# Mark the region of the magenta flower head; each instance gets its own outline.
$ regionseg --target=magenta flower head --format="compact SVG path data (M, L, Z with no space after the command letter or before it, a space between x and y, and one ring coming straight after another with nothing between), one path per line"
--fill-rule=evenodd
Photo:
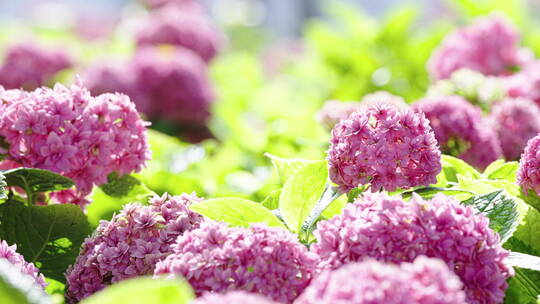
M143 0L142 2L150 9L156 9L171 5L179 6L183 9L188 10L200 10L202 9L200 4L198 0Z
M540 195L540 134L529 140L521 157L517 174L517 183L523 190L526 194L530 190L536 192L536 194Z
M531 60L532 54L527 50L519 48L519 35L517 31L506 19L498 15L494 14L486 17L479 18L471 25L449 34L443 41L439 48L435 50L428 62L428 69L432 78L437 80L448 78L455 71L461 68L466 68L478 71L486 75L505 75L510 73L513 68L523 65Z
M199 57L187 49L171 47L145 47L138 50L133 60L132 65L137 90L143 95L144 100L138 99L134 101L144 109L149 109L145 113L150 119L163 119L179 125L205 125L210 115L210 107L215 95L207 74L207 67Z
M194 12L191 10L185 10L173 5L153 12L142 26L136 37L139 46L158 45L165 44L183 47L192 51L207 62L214 58L217 54L222 44L222 33L213 26L207 18L201 13Z
M101 221L94 235L85 240L75 264L70 267L66 274L66 298L69 303L75 303L113 283L136 276L152 274L155 266L158 261L172 252L171 246L179 235L198 227L203 220L202 216L189 210L188 207L194 202L201 200L194 195L183 194L179 196L170 196L166 194L161 197L155 197L150 200L150 205L130 204L125 205L123 209L109 221Z
M0 114L0 136L9 146L6 156L8 160L23 166L51 170L73 179L79 194L84 195L89 194L93 186L107 183L107 176L111 173L116 172L121 175L127 174L141 169L150 156L146 138L146 129L147 123L142 120L128 96L119 94L104 94L93 98L80 82L80 81L68 88L58 84L52 89L43 87L31 92L17 90L7 91L0 90L0 98L4 103L4 109Z
M442 194L438 194L428 202L416 195L408 202L399 197L392 197L379 193L372 194L367 193L345 208L341 214L329 220L319 222L314 234L317 241L310 249L321 257L321 267L334 269L351 262L361 261L367 258L373 258L379 261L395 263L411 262L420 255L442 259L462 280L468 303L499 303L503 300L508 278L513 275L513 269L505 264L505 260L510 253L501 247L499 235L488 227L489 221L483 214L477 214L473 208Z
M371 259L367 259L360 263L351 263L333 271L327 270L315 278L294 304L335 304L339 303L370 304L395 304L410 303L433 304L465 304L465 294L462 289L462 284L458 277L451 271L442 260L420 256L411 263L402 263L398 265L382 263Z
M295 235L283 229L271 227L261 224L255 224L249 228L229 227L225 223L211 222L205 222L199 229L193 230L179 237L173 248L173 253L156 265L155 275L167 274L171 276L180 275L187 279L198 295L206 291L218 292L220 293L232 290L241 290L260 294L279 302L290 303L300 294L309 283L316 270L317 256L309 252L305 246L300 243Z
M412 105L413 109L425 115L429 121L442 152L442 153L456 156L464 160L475 167L482 169L499 158L502 154L500 143L494 130L488 119L483 117L482 112L479 108L471 104L466 100L459 96L439 96L435 97L428 97L417 102Z
M21 273L28 275L33 278L36 284L44 288L48 285L47 284L43 275L39 273L39 269L35 267L34 263L29 263L25 261L23 256L16 252L16 245L9 246L6 241L0 240L0 259L5 259L17 268Z
M328 154L328 158L330 179L337 184L342 192L346 192L361 185L370 184L371 191L375 192L382 188L390 192L398 188L405 188L423 185L428 185L436 182L436 176L441 170L440 152L437 147L434 135L428 121L423 114L397 108L393 106L382 104L353 113L350 117L337 124L332 131L331 145Z
M6 54L3 60L3 64L0 68L0 85L8 89L16 89L23 88L27 90L32 90L44 85L51 85L54 76L59 72L72 66L73 62L72 58L61 49L49 49L43 48L35 43L20 43L12 46L6 50Z
M230 291L224 294L207 292L200 297L193 301L192 304L214 304L218 303L235 304L277 304L277 303L262 296L257 294L250 293L243 291Z
M493 122L499 138L504 155L507 160L518 160L529 140L540 133L540 108L533 102L524 98L518 98L514 99L508 98L495 105L492 109L490 116Z
M524 67L522 71L507 77L502 78L503 82L502 82L506 89L508 96L513 97L523 97L529 99L533 101L540 107L540 61L534 61Z

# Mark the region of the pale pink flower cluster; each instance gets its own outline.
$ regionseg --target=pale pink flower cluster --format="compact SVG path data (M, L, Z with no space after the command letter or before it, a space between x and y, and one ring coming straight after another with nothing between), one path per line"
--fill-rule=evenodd
M155 197L150 200L150 205L132 204L125 205L123 209L109 221L101 221L94 235L85 240L80 253L74 265L69 268L66 274L67 283L66 288L66 297L69 303L75 303L113 283L136 276L152 274L156 263L172 252L171 246L179 236L188 231L197 228L203 220L202 216L189 210L191 204L201 200L194 195L183 194L179 196L170 196L166 194L161 197Z
M486 17L478 18L472 25L458 30L446 36L441 45L434 52L428 62L428 70L433 79L444 79L449 77L455 71L461 68L466 68L478 71L486 75L508 75L516 67L522 66L531 61L533 55L529 50L520 48L519 43L520 38L516 29L505 19L498 15L494 14Z
M492 162L498 159L502 154L501 146L496 133L488 119L483 116L481 109L471 104L466 100L459 96L439 96L437 97L429 97L418 101L412 105L413 109L424 114L429 121L439 145L443 153L453 155L462 159L468 163L478 168L483 169Z
M208 62L216 56L221 46L223 38L221 33L216 27L212 25L207 17L201 12L196 12L172 5L152 12L147 20L143 21L141 28L137 35L136 39L139 46L152 46L164 44L182 47L191 50L205 61Z
M441 171L440 153L436 144L435 137L427 119L420 113L416 113L410 110L399 109L391 105L381 104L352 114L348 119L342 120L332 130L331 146L328 152L329 173L331 181L337 184L342 192L346 192L361 185L369 184L372 193L383 188L388 191L392 191L398 188L406 188L436 183L436 175Z
M408 303L421 304L465 304L465 294L462 289L462 284L458 277L441 260L419 256L411 263L402 263L398 265L382 263L371 259L367 259L360 263L350 263L334 271L327 270L315 278L294 304L404 304Z
M21 166L44 169L59 173L74 180L79 195L84 196L90 193L93 186L107 183L107 176L111 173L116 172L121 175L139 171L150 157L146 136L146 122L142 120L128 96L119 94L105 94L94 97L83 86L82 82L78 81L69 88L59 84L52 89L43 87L31 92L19 90L3 90L0 86L0 98L3 102L3 109L0 113L0 137L9 147L6 152L6 159Z
M526 193L530 190L536 192L537 195L540 195L540 134L529 140L521 157L519 164L519 168L517 174L517 183Z
M213 222L202 223L200 228L186 233L179 237L173 248L173 253L156 265L155 275L184 276L199 296L207 291L218 292L224 292L234 290L240 290L257 293L279 302L290 303L300 294L309 283L317 268L317 256L309 252L305 246L298 241L297 236L290 232L280 228L268 227L263 224L253 224L250 228L230 227L223 223Z
M502 78L508 96L513 97L523 97L529 99L533 101L540 107L540 61L534 61L524 67L522 71L507 77Z
M492 120L500 141L502 150L507 160L518 160L529 140L540 133L540 107L530 100L523 98L507 98L498 103L493 106L490 116Z
M26 42L10 46L7 50L3 59L3 63L0 67L0 85L8 89L21 89L32 90L44 85L51 85L54 76L59 72L72 66L74 61L66 52L61 49L50 49L44 48L36 43Z
M502 248L498 234L489 228L489 220L482 214L478 214L472 207L463 205L459 201L438 193L433 199L426 201L415 194L408 203L399 197L391 197L381 193L369 194L360 197L352 204L347 205L341 214L329 220L319 222L314 234L317 241L310 249L321 257L321 267L335 269L344 264L361 261L367 258L373 258L379 261L395 263L410 262L422 255L443 260L459 277L463 283L468 303L501 303L504 297L508 278L513 275L513 269L504 263L510 252Z
M39 273L39 269L35 267L34 263L29 263L25 261L23 256L16 252L17 246L15 245L9 246L7 242L3 240L0 240L0 259L5 259L15 266L18 270L24 274L28 275L33 278L34 282L38 285L44 288L48 285L47 284L43 275Z

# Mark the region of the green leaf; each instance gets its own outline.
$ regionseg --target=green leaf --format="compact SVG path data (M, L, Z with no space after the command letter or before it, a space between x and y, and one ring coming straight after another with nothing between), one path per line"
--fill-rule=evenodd
M516 252L510 252L510 255L506 258L505 263L506 263L511 266L528 269L538 271L540 271L540 257L532 255Z
M533 303L540 292L540 272L524 268L514 267L515 272L515 276L509 279L509 286L506 292L505 299L505 303L513 304L518 303ZM516 254L518 252L527 253L536 256L540 253L527 244L514 236L507 241L504 245L505 248L514 251L512 254Z
M16 186L22 188L29 195L39 192L56 191L71 188L74 184L72 180L59 174L46 170L34 168L17 168L9 170L3 172L8 186Z
M461 194L468 194L473 195L476 193L466 190L455 188L432 187L422 187L412 190L401 193L402 198L406 198L411 197L413 193L419 194L422 197L427 199L432 198L435 194L440 193L447 194L445 195L451 196Z
M4 259L0 259L0 303L5 304L49 304L53 302L51 300L43 290L41 286L37 285L32 277L23 273L14 265Z
M146 202L147 198L155 194L151 191L140 181L136 177L129 175L124 175L120 177L116 174L118 173L114 172L108 175L108 183L100 186L103 192L108 195L117 198L128 198L134 200L129 202L143 201Z
M292 159L286 159L278 157L269 153L265 153L265 156L271 159L272 163L276 170L278 174L281 184L285 184L288 178L301 168L314 164L320 163L326 161L316 160Z
M144 277L137 277L137 278L125 280L115 284L111 285L103 290L98 292L82 301L81 304L116 304L120 303L141 304L189 304L194 298L194 294L188 283L182 279L171 279Z
M448 155L442 155L441 158L442 167L443 167L442 171L445 177L448 182L458 182L458 176L462 176L472 178L481 178L481 174L472 167L462 160Z
M276 189L278 190L273 190L260 204L270 210L273 210L278 209L279 205L279 198L281 193L281 189Z
M500 236L502 244L503 243L510 238L517 228L521 219L515 199L506 194L503 190L498 190L490 193L472 197L462 202L466 205L470 205L474 206L476 210L485 214L490 220L489 224L490 228L497 232Z
M61 282L65 282L64 274L68 266L73 264L79 253L79 249L84 239L89 235L91 231L86 217L78 206L70 205L26 206L22 203L17 201L8 201L0 206L0 238L11 244L17 244L17 251L24 256L26 261L35 263L43 274Z
M282 222L269 210L258 203L252 201L239 198L218 198L214 199L210 199L191 205L190 209L211 219L224 222L234 226L249 227L250 224L255 223L266 223L270 226L286 228Z
M502 179L512 183L516 182L516 178L517 172L519 165L519 163L514 161L512 162L505 162L502 160L497 160L488 166L485 170L483 174L484 178L495 180Z
M540 211L540 198L537 193L533 190L529 190L528 192L527 190L527 195L525 195L522 193L520 193L520 198L524 201L529 205L533 207L537 210Z
M300 231L302 224L310 214L314 206L316 205L325 189L327 183L328 173L327 165L326 161L320 161L306 165L295 172L287 179L281 193L279 201L279 208L284 219L287 225L291 231L296 232Z

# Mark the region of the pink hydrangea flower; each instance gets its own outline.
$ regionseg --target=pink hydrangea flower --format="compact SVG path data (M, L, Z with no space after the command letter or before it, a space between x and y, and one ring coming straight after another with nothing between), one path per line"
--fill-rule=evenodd
M53 77L59 72L72 66L73 61L68 54L61 49L49 49L43 48L35 43L21 43L9 47L3 60L3 64L0 68L0 85L8 89L16 89L23 88L28 90L32 90L43 85L50 85Z
M464 160L475 167L482 169L499 158L502 154L499 140L495 131L489 120L482 115L482 111L477 107L471 104L460 96L439 96L437 97L429 97L416 102L412 106L416 111L424 113L435 133L435 136L443 153L456 156Z
M441 171L440 153L436 145L435 138L428 121L423 114L419 114L409 110L402 110L390 105L382 104L354 113L348 118L337 124L332 131L331 145L328 152L329 172L331 180L338 185L341 191L346 192L360 185L369 184L371 191L375 192L382 188L391 192L397 188L405 188L423 185L428 185L436 182L436 175Z
M188 10L196 10L200 11L202 8L198 0L143 0L142 2L150 9L156 9L171 5L179 6L183 9Z
M250 293L243 291L231 291L224 294L207 292L200 297L194 300L192 304L215 304L219 303L234 304L277 304L277 303L262 296L257 294Z
M440 46L434 52L428 62L428 69L432 78L437 79L444 79L449 77L455 71L461 68L466 68L478 71L486 75L506 75L510 73L512 68L524 65L532 59L532 53L528 50L519 48L519 35L516 29L505 19L498 15L494 14L486 17L479 18L471 25L451 33L445 38Z
M525 193L531 190L536 192L539 196L540 194L540 134L529 140L521 157L519 164L519 168L517 174L517 184L523 189Z
M0 136L9 146L6 159L26 167L40 168L59 173L73 179L80 197L89 194L93 186L107 183L107 175L115 171L121 175L140 170L150 157L146 136L146 128L148 124L141 119L134 105L126 95L116 94L105 94L94 97L83 87L82 83L78 82L69 88L58 84L52 89L43 87L31 92L16 90L5 91L0 88L0 99L4 101L4 109L0 114Z
M179 125L205 125L210 115L209 109L214 97L214 93L208 77L206 65L199 57L187 49L171 47L143 47L138 50L132 62L132 72L135 76L135 84L142 95L141 98L135 99L135 103L143 109L147 109L145 113L150 119L163 119Z
M509 254L501 245L498 234L489 228L489 221L483 214L477 214L473 208L442 194L438 194L428 202L416 195L408 202L399 197L390 197L382 193L368 194L360 197L352 204L347 205L342 213L327 221L319 222L314 234L317 241L310 249L321 257L321 267L334 269L351 262L361 261L366 258L373 258L379 261L395 263L410 262L420 255L442 259L460 278L464 285L468 303L502 303L507 285L507 279L513 275L513 269L504 263Z
M188 206L201 200L194 195L183 194L179 196L170 196L166 194L161 197L155 197L150 200L150 205L144 206L136 203L125 205L123 209L109 221L102 221L97 229L95 234L84 241L79 255L74 265L69 268L66 274L66 297L69 303L75 303L113 283L136 276L152 274L157 262L172 252L171 246L179 235L198 227L203 220L202 216L189 210Z
M492 119L499 138L504 155L507 160L518 160L529 140L540 133L540 108L533 102L527 99L521 98L512 99L508 98L495 105L492 109L490 117Z
M48 285L47 284L43 275L39 273L39 269L35 267L34 263L29 263L25 261L23 256L16 252L17 246L15 245L9 246L6 241L0 240L0 259L6 259L24 274L28 275L33 278L35 283L40 286L44 288Z
M507 77L502 78L502 82L506 89L508 96L513 97L523 97L529 99L533 101L540 106L540 61L534 61L524 67L522 71Z
M258 293L279 302L291 303L304 289L309 283L316 270L317 259L316 255L309 253L306 247L297 241L297 236L281 228L268 227L262 224L255 224L249 228L229 227L225 223L210 222L201 224L201 228L188 232L179 237L173 248L173 253L156 265L155 275L167 274L171 276L180 275L187 279L198 295L206 291L221 292L236 290Z
M216 56L222 43L222 34L210 22L202 13L197 13L190 10L184 10L174 5L152 12L148 19L142 24L141 28L136 37L138 45L142 46L166 44L178 46L191 50L205 61L208 62Z
M348 303L361 304L402 304L407 303L430 304L465 304L465 295L462 289L462 284L458 277L441 260L420 256L411 263L402 263L398 265L381 263L375 260L368 259L360 263L351 263L333 271L327 270L315 278L310 285L294 304L344 304Z

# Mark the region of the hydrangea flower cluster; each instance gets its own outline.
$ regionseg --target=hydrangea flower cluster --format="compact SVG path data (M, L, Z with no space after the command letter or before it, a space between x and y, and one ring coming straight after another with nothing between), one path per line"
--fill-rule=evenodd
M262 296L257 294L250 293L243 291L231 291L224 294L207 292L200 297L194 300L192 304L214 304L218 303L235 304L277 304L277 303Z
M28 90L32 90L41 86L51 84L52 78L59 72L72 66L73 62L69 55L62 50L58 49L46 49L41 47L34 43L21 43L12 46L6 50L6 54L3 61L3 64L0 68L0 85L8 89L16 89L23 88Z
M166 194L161 197L156 196L150 200L150 205L146 206L134 203L125 205L123 209L109 221L101 221L94 235L85 240L80 253L74 265L67 270L66 277L67 282L66 291L66 297L69 303L75 303L113 283L136 276L152 274L156 263L172 252L171 246L178 236L192 229L198 228L203 220L202 216L189 210L188 207L194 202L201 200L194 195L183 194L171 197Z
M350 102L343 102L336 100L327 101L319 111L316 116L317 121L329 129L331 129L340 121L349 117L354 112L369 109L367 108L382 104L386 104L394 106L401 109L406 109L408 106L402 97L394 95L385 91L378 91L364 96L360 102L348 101Z
M341 214L327 221L319 222L314 234L317 240L311 250L321 257L321 267L334 269L346 263L360 261L366 258L372 258L385 262L397 263L410 262L420 255L442 259L460 278L464 285L468 303L502 303L507 285L506 280L513 275L513 269L506 265L505 260L510 254L502 248L498 234L489 228L489 221L483 214L476 214L474 209L442 194L438 194L428 202L416 195L408 202L399 197L391 197L380 193L372 194L368 193L347 206Z
M156 9L171 5L180 6L184 9L200 9L200 5L197 0L143 0L142 2L150 9Z
M4 109L0 113L0 135L9 146L6 158L22 166L46 169L59 173L73 179L80 195L89 194L93 186L107 183L107 176L111 173L127 174L141 169L150 156L146 138L146 129L147 123L142 120L128 96L119 94L105 94L94 97L83 87L82 82L78 81L69 88L58 84L52 89L43 87L31 92L16 90L3 91L0 87L0 98L3 102Z
M477 19L474 24L456 31L448 35L443 41L441 45L432 55L428 62L428 70L433 79L444 79L449 77L455 71L461 68L468 68L482 73L486 75L505 75L509 73L513 67L524 65L532 59L532 53L528 50L519 48L519 42L520 38L517 31L509 22L499 15L494 14L489 16Z
M483 117L480 109L459 96L439 96L437 97L428 97L417 102L412 105L413 109L424 114L429 120L435 134L435 136L443 153L456 156L464 160L475 167L482 169L501 156L502 152L498 138L488 119Z
M508 96L513 97L523 97L529 99L533 101L540 107L540 61L536 61L525 66L522 71L507 77L503 78L503 83L505 86Z
M166 44L178 46L186 48L194 52L207 62L216 56L222 43L222 37L220 32L209 22L208 18L201 13L195 13L190 10L185 10L173 5L174 6L167 6L162 9L154 11L144 23L136 37L138 45L142 46Z
M209 109L214 97L214 92L209 80L204 62L197 56L187 49L171 47L143 47L138 50L132 62L132 69L135 76L135 84L138 91L142 94L142 98L135 101L142 109L147 109L145 113L150 118L160 118L183 125L205 125L210 115Z
M309 283L316 270L317 258L313 253L308 252L307 248L299 242L296 236L288 231L279 228L269 227L263 224L253 224L250 228L230 227L223 223L213 222L202 223L200 228L186 233L179 237L173 248L173 253L156 265L155 275L180 275L187 279L198 295L206 291L219 292L234 290L240 290L262 294L278 302L291 303L304 289Z
M399 304L408 303L431 304L465 304L465 294L462 289L462 284L458 277L440 260L420 256L411 263L403 263L399 265L387 264L368 259L360 263L351 263L333 271L327 270L315 278L294 304L343 304L347 303L362 304Z
M529 140L521 157L517 174L517 183L526 193L530 190L535 191L539 196L540 194L540 135L538 135L533 138Z
M435 137L427 119L420 113L415 113L410 110L402 110L390 105L382 104L354 113L348 118L337 124L332 131L331 146L328 152L329 174L332 181L337 184L342 192L346 192L362 184L370 184L371 191L375 192L382 188L391 192L397 188L404 188L430 184L436 182L436 175L441 171L440 154L436 144Z
M25 261L23 256L16 252L16 245L9 246L6 241L0 239L0 259L6 259L24 274L28 275L34 279L35 283L44 288L48 285L47 284L43 275L39 273L39 269L35 267L34 263L29 263Z
M540 116L540 107L530 100L522 98L511 99L507 98L496 104L492 109L490 116L493 122L499 138L504 155L507 160L518 160L529 140L540 133L540 122L538 119Z

